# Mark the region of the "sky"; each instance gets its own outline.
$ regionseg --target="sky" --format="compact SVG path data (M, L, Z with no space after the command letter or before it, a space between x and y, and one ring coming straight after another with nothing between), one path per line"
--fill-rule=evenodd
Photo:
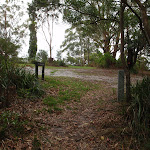
M60 46L65 38L65 30L70 27L70 25L63 22L62 17L62 15L60 15L58 21L54 20L53 28L53 32L52 47L52 56L55 60L56 59L56 55L58 50L60 50ZM47 52L49 56L49 47L45 40L44 35L41 29L38 29L37 32L37 38L38 52L39 50L43 50L47 51ZM24 39L25 43L19 51L19 55L17 56L22 57L26 57L28 56L29 40L29 30L27 29L28 36ZM31 3L33 1L31 0L25 0L23 5L24 9L25 13L26 12L24 16L24 20L27 20L28 18L27 7L27 3ZM4 0L0 0L0 3L4 3L6 1ZM19 2L19 0L18 0L18 4ZM17 0L16 1L17 3Z
M53 32L52 47L52 58L56 59L57 51L60 50L60 46L65 38L65 30L70 27L70 25L66 23L64 23L62 19L62 15L60 15L58 21L54 20L53 28ZM41 29L38 29L37 34L37 39L38 51L41 50L46 50L49 56L49 48L48 44L47 44L43 33ZM21 51L20 49L19 57L24 57L28 56L29 41L29 37L28 35L25 41L27 42L23 45L23 49ZM25 6L27 9L27 3L29 3L33 0L26 0L25 3L26 6ZM28 18L28 14L26 14L26 18ZM64 55L61 56L64 57L65 53Z

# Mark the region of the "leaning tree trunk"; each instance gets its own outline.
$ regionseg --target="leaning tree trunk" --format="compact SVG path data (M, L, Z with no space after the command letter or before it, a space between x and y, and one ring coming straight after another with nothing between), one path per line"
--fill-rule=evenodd
M121 38L121 48L120 46L121 54L121 58L123 65L126 76L126 102L130 102L131 98L131 94L130 87L131 86L130 79L130 71L127 65L126 64L124 52L124 13L125 5L123 4L123 0L121 0L121 4L120 9L121 7L120 14L120 24Z
M134 0L138 5L140 8L142 19L143 24L146 35L148 40L148 44L150 45L150 25L148 17L146 10L146 9L143 5L139 0Z

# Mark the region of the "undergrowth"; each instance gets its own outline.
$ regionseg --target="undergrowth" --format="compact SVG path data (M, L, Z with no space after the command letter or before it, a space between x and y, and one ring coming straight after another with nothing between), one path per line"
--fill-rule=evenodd
M2 61L0 65L0 102L3 103L7 102L6 103L5 105L8 106L8 102L11 100L14 95L17 95L21 97L36 97L41 96L44 92L41 87L38 80L37 79L34 74L32 74L29 72L28 72L23 68L18 67L13 64L10 62L6 62ZM14 90L12 93L12 89ZM4 105L3 107L5 107Z
M23 117L20 117L22 116L18 114L13 112L7 111L6 111L0 114L0 139L4 139L6 137L10 137L10 135L17 136L17 137L22 135L24 133L25 129L25 125L27 125L27 123L28 123L26 119L24 121Z
M139 143L143 143L146 145L145 149L150 149L150 77L146 77L141 81L143 82L137 82L137 84L136 85L132 87L132 100L131 104L128 109L128 115L130 119L130 120L129 124L131 129L132 129L132 133L136 138Z

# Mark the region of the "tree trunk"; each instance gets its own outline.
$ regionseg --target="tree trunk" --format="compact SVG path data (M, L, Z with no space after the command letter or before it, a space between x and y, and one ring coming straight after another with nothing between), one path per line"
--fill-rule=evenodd
M90 49L89 45L90 41L88 37L88 41L87 45L88 43L87 52L87 56L88 66L89 64L89 59Z
M126 73L126 101L128 104L131 100L131 86L130 75L130 71L128 68L125 73Z
M148 40L148 44L150 45L150 25L147 13L146 14L146 9L143 5L139 0L134 0L138 5L140 8L141 13L142 17L142 20L145 32Z
M120 46L121 54L121 58L123 65L126 76L126 102L130 102L131 101L131 97L130 84L130 71L126 63L124 53L124 13L125 5L123 4L123 0L121 0L121 3L120 10L121 8L120 13L120 24L121 38L121 48Z
M52 53L51 42L49 46L50 52L50 60L52 57Z

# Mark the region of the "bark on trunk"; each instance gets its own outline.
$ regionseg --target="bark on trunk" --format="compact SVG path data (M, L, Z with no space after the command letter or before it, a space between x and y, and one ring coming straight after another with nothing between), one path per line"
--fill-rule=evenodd
M131 86L130 75L130 71L128 68L125 73L126 73L126 101L128 104L131 100Z
M126 63L124 53L124 12L125 6L123 2L123 0L121 0L121 3L120 10L121 8L120 13L120 24L121 38L121 48L120 46L121 54L121 58L123 65L126 76L126 102L130 102L131 101L131 97L130 84L130 71Z
M143 5L139 0L134 0L138 5L140 8L141 13L142 17L142 20L145 32L148 40L148 44L150 45L150 25L148 17L146 11L146 9Z

